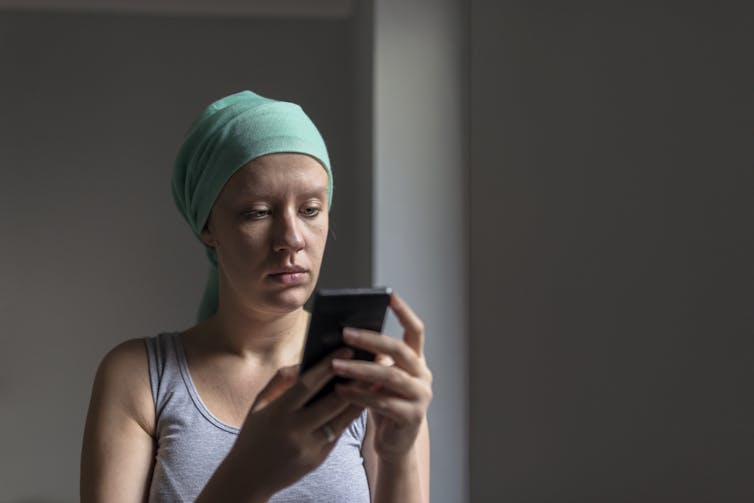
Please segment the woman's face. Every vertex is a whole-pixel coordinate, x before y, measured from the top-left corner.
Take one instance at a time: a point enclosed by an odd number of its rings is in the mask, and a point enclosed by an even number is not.
[[[219,274],[225,286],[220,295],[233,295],[233,302],[255,311],[282,313],[301,307],[313,292],[319,274],[328,231],[328,174],[320,163],[307,155],[287,153],[265,155],[252,161],[237,171],[226,184],[214,205],[207,225],[202,233],[202,239],[207,244],[214,247],[217,253]]]

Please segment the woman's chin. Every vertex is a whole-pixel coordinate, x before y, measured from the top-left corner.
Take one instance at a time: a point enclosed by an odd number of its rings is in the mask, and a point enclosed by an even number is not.
[[[283,289],[268,293],[265,297],[265,304],[273,308],[282,312],[289,312],[300,308],[305,304],[312,292],[309,288],[298,286]]]

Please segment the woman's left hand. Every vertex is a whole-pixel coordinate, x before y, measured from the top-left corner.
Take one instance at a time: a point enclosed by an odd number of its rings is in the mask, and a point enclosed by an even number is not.
[[[369,409],[374,420],[376,453],[382,461],[395,461],[403,459],[413,447],[432,397],[432,375],[426,364],[423,352],[424,340],[424,324],[403,300],[393,293],[389,304],[404,329],[403,341],[371,331],[351,328],[344,329],[344,339],[349,346],[370,351],[378,355],[375,362],[336,359],[332,361],[335,374],[354,379],[352,383],[336,385],[336,391],[341,397],[352,403]]]

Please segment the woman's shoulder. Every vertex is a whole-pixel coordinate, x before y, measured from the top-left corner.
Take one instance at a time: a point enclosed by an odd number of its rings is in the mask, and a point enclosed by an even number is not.
[[[154,431],[154,405],[150,386],[147,353],[145,339],[141,338],[135,338],[120,343],[109,351],[100,362],[95,379],[92,399],[101,402],[107,408],[132,417],[142,428],[149,432]]]
[[[142,370],[147,370],[147,355],[145,342],[145,338],[134,338],[120,343],[106,353],[101,361],[97,372],[104,377],[126,378],[127,380],[143,378],[148,382],[147,376],[144,376]]]

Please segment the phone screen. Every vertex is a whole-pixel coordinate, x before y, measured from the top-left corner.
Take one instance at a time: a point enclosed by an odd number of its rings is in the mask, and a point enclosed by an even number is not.
[[[320,289],[315,295],[300,372],[303,373],[332,352],[345,345],[342,336],[342,330],[346,327],[361,328],[378,332],[382,331],[386,313],[392,290],[384,287],[378,288],[350,289]],[[348,380],[341,377],[336,377],[326,384],[308,403],[310,403],[332,391],[336,382],[343,382]],[[373,360],[375,355],[367,351],[354,348],[354,359]]]

